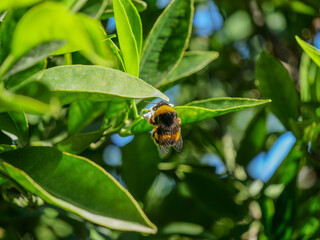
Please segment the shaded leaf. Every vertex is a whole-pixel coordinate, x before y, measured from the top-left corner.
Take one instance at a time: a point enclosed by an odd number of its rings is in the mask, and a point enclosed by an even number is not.
[[[142,26],[139,14],[131,1],[121,0],[113,0],[113,6],[117,30],[118,38],[123,59],[125,67],[127,72],[137,77],[139,76],[139,67],[140,57],[142,45]]]
[[[171,72],[169,74],[165,79],[163,79],[157,87],[159,89],[162,91],[166,90],[176,84],[180,82],[181,79],[189,76],[197,72],[202,69],[219,56],[218,52],[194,51],[193,51],[191,52],[185,52],[183,57],[177,67]]]
[[[8,151],[14,150],[18,148],[17,147],[16,145],[12,145],[0,144],[0,153],[2,153]]]
[[[23,112],[10,112],[6,113],[0,113],[0,130],[4,130],[16,136],[21,144],[23,146],[27,144],[29,140],[29,128],[26,116]]]
[[[203,120],[208,119],[226,114],[244,109],[261,105],[265,104],[270,102],[270,100],[261,100],[241,98],[213,98],[215,99],[210,99],[199,101],[195,101],[183,106],[178,106],[174,108],[177,112],[180,119],[181,117],[182,124],[185,124]],[[150,131],[153,127],[148,124],[145,120],[141,120],[137,125],[132,128],[132,133],[142,132],[146,131]]]
[[[60,100],[61,104],[65,104],[80,100],[104,101],[111,100],[115,100],[134,99],[159,97],[167,101],[168,99],[165,95],[140,79],[133,76],[117,70],[100,66],[70,65],[68,66],[63,66],[55,67],[45,70],[44,73],[28,80],[24,84],[36,80],[48,86]]]
[[[94,102],[86,100],[82,100],[84,101],[78,101],[71,104],[69,112],[68,123],[68,131],[70,135],[81,132],[85,127],[106,110],[108,106],[108,102]]]
[[[273,113],[274,113],[284,126],[289,127],[289,119],[297,120],[299,113],[299,108],[298,95],[294,83],[289,74],[287,70],[283,67],[281,63],[276,60],[271,56],[265,52],[262,52],[260,55],[256,65],[256,78],[258,82],[258,87],[263,97],[268,98],[272,100],[270,107]]]
[[[295,179],[288,184],[282,193],[277,200],[275,204],[275,213],[273,218],[272,227],[272,235],[277,239],[292,239],[292,235],[294,227],[296,211],[297,208],[295,200],[296,199],[295,195],[296,189],[296,183]]]
[[[90,221],[103,226],[114,229],[150,233],[154,233],[157,229],[147,218],[137,203],[131,196],[115,179],[99,166],[85,158],[61,152],[53,148],[45,147],[32,147],[8,152],[0,154],[0,157],[3,162],[1,169],[27,190],[39,196],[47,202],[79,215],[84,218]]]
[[[157,20],[149,34],[144,47],[140,64],[140,77],[152,85],[155,86],[173,70],[180,61],[188,43],[191,32],[193,15],[193,0],[173,0],[167,7]]]
[[[108,2],[108,0],[89,0],[91,1],[87,1],[81,9],[80,11],[83,13],[84,13],[95,19],[99,19],[101,15],[102,15],[104,11],[107,6]]]
[[[33,66],[50,55],[53,52],[65,45],[65,41],[49,41],[51,42],[41,44],[32,49],[18,60],[3,77],[4,79],[9,77],[28,68]]]
[[[264,149],[263,148],[266,138],[267,134],[267,130],[266,115],[264,111],[259,112],[257,116],[253,118],[253,119],[249,125],[246,130],[245,135],[241,142],[240,147],[237,153],[237,156],[236,161],[240,164],[246,166],[249,162],[254,157],[260,152]]]
[[[158,173],[158,164],[160,161],[159,154],[156,146],[151,139],[150,134],[139,134],[134,136],[134,140],[124,147],[122,149],[122,163],[121,171],[123,179],[126,185],[135,198],[139,200],[143,200],[146,193],[152,184]]]
[[[27,69],[15,74],[14,75],[9,77],[6,79],[5,80],[5,85],[7,89],[9,89],[21,83],[37,73],[45,69],[46,65],[46,61],[44,59],[33,66]]]
[[[184,178],[183,180],[187,185],[192,195],[198,202],[206,211],[210,215],[216,218],[226,217],[239,220],[243,217],[246,211],[244,207],[236,204],[233,200],[236,191],[233,189],[231,184],[221,179],[216,176],[198,172],[194,171],[183,171]]]
[[[102,130],[97,130],[97,131],[85,133],[76,133],[73,135],[62,141],[57,144],[57,148],[61,151],[62,151],[74,154],[78,154],[82,152],[87,148],[88,148],[91,143],[95,142],[101,137],[102,137],[104,131]]]

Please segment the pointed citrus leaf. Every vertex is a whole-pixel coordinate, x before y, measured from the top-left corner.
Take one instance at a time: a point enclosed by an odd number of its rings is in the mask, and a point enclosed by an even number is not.
[[[193,51],[189,52],[185,52],[183,57],[177,67],[164,79],[163,79],[157,87],[159,90],[164,91],[177,84],[180,83],[181,79],[185,78],[201,70],[202,69],[219,56],[218,52],[196,51]]]
[[[130,0],[113,0],[113,5],[115,20],[119,42],[121,51],[126,69],[127,72],[135,76],[139,77],[139,67],[140,57],[142,45],[142,26],[139,14],[137,10],[133,4]]]
[[[101,66],[81,65],[68,65],[64,66],[54,67],[44,71],[43,74],[35,76],[32,78],[24,82],[24,84],[35,80],[47,85],[60,100],[61,104],[65,104],[80,100],[105,101],[114,100],[137,99],[159,97],[167,101],[168,99],[164,94],[142,80],[129,74],[113,69]],[[23,87],[22,83],[18,88]]]
[[[152,85],[155,86],[173,70],[175,66],[179,63],[188,44],[191,32],[193,15],[194,9],[193,4],[193,0],[173,0],[167,7],[157,20],[149,34],[145,44],[140,63],[140,77]]]
[[[200,101],[195,101],[183,106],[178,106],[174,108],[177,112],[178,115],[181,120],[182,124],[186,124],[203,120],[208,119],[244,109],[261,105],[265,104],[270,102],[270,100],[261,100],[241,98],[214,98]],[[150,125],[143,119],[139,122],[132,128],[131,133],[136,133],[140,132],[149,131],[154,127]]]
[[[2,161],[0,168],[20,185],[32,193],[41,197],[44,201],[74,213],[92,222],[102,226],[118,230],[133,231],[148,233],[156,233],[156,228],[145,215],[139,205],[133,198],[126,189],[121,186],[111,175],[98,165],[85,158],[70,154],[61,152],[53,148],[47,147],[32,147],[7,152],[0,154],[0,158]]]
[[[262,52],[259,57],[256,66],[256,78],[258,83],[258,87],[263,97],[268,98],[272,100],[270,107],[273,112],[282,123],[282,124],[288,128],[289,119],[297,120],[299,113],[299,109],[298,94],[294,82],[290,76],[288,72],[281,63],[265,52]]]

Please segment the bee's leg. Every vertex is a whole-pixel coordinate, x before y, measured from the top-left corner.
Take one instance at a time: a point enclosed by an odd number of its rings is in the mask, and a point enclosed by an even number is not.
[[[152,136],[151,134],[152,138],[152,140],[153,138],[155,142],[158,143],[159,143],[158,138],[157,132],[157,128],[154,128],[152,132]]]
[[[181,119],[179,118],[177,119],[178,125],[181,125]]]

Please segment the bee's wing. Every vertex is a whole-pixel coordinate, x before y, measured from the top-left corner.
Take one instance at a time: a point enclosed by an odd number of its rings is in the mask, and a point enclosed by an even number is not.
[[[172,146],[175,151],[180,152],[183,146],[183,140],[180,132],[180,136],[179,139],[176,144]]]
[[[170,146],[168,145],[159,145],[160,150],[163,155],[166,155],[168,152],[170,148]]]

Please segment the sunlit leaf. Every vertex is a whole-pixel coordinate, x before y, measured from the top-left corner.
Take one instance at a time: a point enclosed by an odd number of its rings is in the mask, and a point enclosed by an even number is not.
[[[59,113],[60,109],[57,105],[53,104],[47,104],[40,101],[36,99],[22,95],[12,93],[2,88],[0,88],[0,112],[15,111],[20,112],[20,111],[28,113],[37,114],[45,114],[56,115]]]
[[[193,7],[193,0],[173,0],[167,7],[157,20],[149,34],[144,47],[140,64],[140,77],[152,85],[155,86],[164,78],[169,74],[180,61],[187,46],[191,32],[193,15],[194,10]]]
[[[139,77],[139,67],[140,57],[142,45],[142,27],[140,17],[138,12],[134,6],[131,1],[121,0],[113,0],[113,6],[118,37],[121,51],[126,69],[127,72],[135,76]]]
[[[315,47],[309,44],[302,40],[297,36],[296,35],[296,39],[299,44],[303,50],[307,53],[312,60],[320,67],[320,51]]]
[[[71,66],[64,66],[56,67],[45,70],[43,74],[37,76],[23,83],[26,84],[35,80],[47,85],[60,100],[61,104],[65,104],[80,100],[104,101],[111,100],[117,100],[134,99],[159,97],[165,100],[169,99],[162,93],[140,79],[133,76],[117,70],[105,67],[99,66],[73,65]]]
[[[0,3],[0,12],[4,10],[10,9],[13,8],[17,8],[26,7],[34,4],[38,2],[43,1],[41,0],[8,0],[1,0]]]
[[[82,14],[73,14],[67,10],[65,6],[61,4],[52,2],[46,2],[42,4],[39,4],[28,11],[20,20],[17,25],[13,36],[10,55],[12,59],[9,63],[13,63],[17,60],[40,44],[49,42],[53,40],[67,41],[68,43],[67,48],[71,46],[78,50],[82,50],[83,54],[94,63],[110,66],[114,66],[114,57],[107,45],[103,43],[104,36],[101,30],[98,22]]]
[[[0,155],[2,162],[1,169],[27,190],[41,197],[44,201],[74,213],[92,222],[112,229],[143,232],[148,233],[154,233],[157,229],[147,218],[137,203],[127,191],[109,174],[99,166],[85,158],[61,152],[53,148],[45,147],[33,147],[6,152]]]
[[[306,102],[316,101],[320,101],[320,87],[319,89],[320,83],[320,69],[318,65],[316,65],[306,53],[304,53],[301,58],[300,67],[300,95],[301,101]]]

